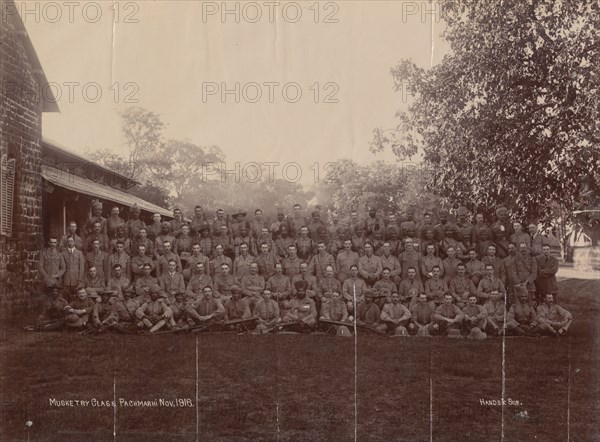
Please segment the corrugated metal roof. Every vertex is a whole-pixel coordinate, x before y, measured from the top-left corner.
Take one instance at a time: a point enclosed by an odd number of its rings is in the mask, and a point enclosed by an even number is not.
[[[168,210],[146,201],[138,197],[102,184],[96,183],[90,180],[61,170],[47,165],[42,165],[42,177],[48,181],[60,187],[80,193],[111,201],[131,207],[135,204],[140,207],[140,209],[172,218],[172,213]]]

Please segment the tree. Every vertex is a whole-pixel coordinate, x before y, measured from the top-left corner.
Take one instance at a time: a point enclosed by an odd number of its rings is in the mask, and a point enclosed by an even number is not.
[[[424,185],[426,176],[419,169],[407,168],[400,164],[391,164],[380,161],[369,164],[360,164],[348,159],[343,159],[336,162],[333,170],[321,187],[331,195],[331,200],[335,209],[342,213],[347,214],[353,210],[365,213],[368,207],[375,207],[387,213],[394,213],[399,209],[405,209],[409,206],[418,206],[420,212],[433,209],[439,205],[439,200],[426,189]]]
[[[167,209],[171,207],[172,201],[169,195],[167,190],[163,187],[157,185],[150,181],[147,181],[146,183],[140,186],[136,186],[129,190],[129,193],[156,205],[163,208]]]
[[[443,37],[450,43],[451,51],[440,64],[427,71],[404,59],[391,70],[397,89],[406,88],[414,95],[407,112],[398,112],[397,136],[391,140],[377,129],[371,147],[376,152],[389,146],[399,158],[409,158],[422,151],[425,164],[433,170],[428,185],[449,203],[459,203],[489,214],[499,205],[504,204],[511,208],[514,215],[529,219],[551,217],[551,202],[560,201],[569,211],[587,203],[589,195],[597,195],[600,190],[599,68],[600,64],[600,13],[598,3],[590,1],[562,2],[547,0],[484,2],[476,0],[443,3],[442,15],[447,24]]]
[[[201,146],[194,144],[188,140],[182,141],[172,139],[160,144],[156,149],[152,156],[147,158],[145,162],[149,172],[155,180],[163,185],[172,192],[176,201],[182,197],[184,190],[190,186],[191,182],[197,179],[202,174],[204,166],[210,163],[219,163],[224,161],[225,157],[219,146]]]
[[[154,112],[135,106],[137,107],[129,107],[120,114],[122,118],[122,132],[125,138],[125,144],[127,148],[127,156],[126,160],[130,178],[137,179],[146,169],[149,163],[151,164],[157,157],[156,155],[162,143],[162,131],[164,124],[160,119],[159,115]]]

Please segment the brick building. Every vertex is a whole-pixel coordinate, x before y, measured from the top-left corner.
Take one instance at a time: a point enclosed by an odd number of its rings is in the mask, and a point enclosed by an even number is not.
[[[2,216],[0,235],[0,279],[1,291],[0,306],[2,314],[6,314],[6,306],[22,305],[27,301],[24,292],[29,285],[35,281],[38,246],[42,239],[42,193],[41,154],[42,112],[57,112],[58,108],[34,49],[19,15],[10,13],[11,1],[3,1],[0,40],[2,51],[0,58],[0,83],[1,87],[0,114],[0,164]]]
[[[28,310],[37,287],[37,264],[40,250],[49,234],[64,235],[68,221],[75,220],[81,227],[89,216],[91,199],[98,199],[104,202],[104,217],[115,204],[122,209],[123,216],[128,217],[128,208],[135,204],[140,206],[142,219],[150,219],[150,213],[158,212],[170,219],[170,212],[127,193],[127,190],[139,183],[103,167],[53,142],[42,138],[42,112],[59,112],[56,101],[22,21],[12,0],[3,0],[0,4],[2,19],[0,33],[0,152],[0,318]]]

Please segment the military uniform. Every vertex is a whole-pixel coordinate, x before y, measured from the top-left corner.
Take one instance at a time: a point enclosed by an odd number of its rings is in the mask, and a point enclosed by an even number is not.
[[[131,274],[130,265],[130,256],[125,252],[120,253],[113,253],[109,254],[107,262],[108,266],[108,276],[111,276],[115,265],[120,264],[122,269],[123,274],[128,276]]]
[[[169,261],[174,260],[176,264],[176,271],[181,273],[182,269],[181,260],[177,254],[171,251],[170,252],[166,252],[158,258],[156,269],[156,273],[158,277],[165,273],[169,273]]]
[[[475,259],[476,260],[470,260],[465,263],[466,271],[467,274],[471,279],[476,287],[479,285],[480,280],[484,277],[485,273],[485,264],[479,260]]]
[[[506,319],[506,331],[515,332],[518,334],[525,334],[534,330],[532,329],[537,326],[537,315],[533,306],[528,302],[524,303],[517,301],[511,305],[508,311]]]
[[[275,266],[279,261],[276,255],[270,249],[267,254],[261,253],[256,257],[255,261],[258,265],[258,270],[260,275],[267,279],[272,276],[275,272]]]
[[[110,240],[111,239],[115,239],[118,231],[121,227],[125,232],[126,224],[124,219],[117,215],[116,217],[112,216],[107,219],[107,230],[106,232]]]
[[[351,277],[345,280],[342,286],[342,294],[343,298],[347,301],[347,305],[352,304],[355,298],[357,304],[364,300],[364,293],[367,289],[367,285],[363,279],[359,278],[355,279]]]
[[[411,314],[407,307],[399,302],[395,304],[390,302],[385,304],[381,312],[380,317],[382,323],[378,327],[379,330],[384,331],[391,332],[396,335],[406,335],[407,331],[406,327],[411,317]],[[397,324],[391,321],[394,320],[398,320],[401,321]]]
[[[448,304],[443,303],[436,308],[434,318],[435,316],[439,329],[440,333],[443,335],[447,335],[451,333],[451,330],[459,331],[461,323],[464,317],[463,313],[458,306],[452,304]],[[439,317],[451,319],[457,319],[457,321],[451,324],[450,324],[444,320],[439,319]]]
[[[207,286],[213,288],[213,282],[210,276],[206,274],[202,274],[194,273],[190,279],[186,289],[186,293],[188,297],[196,299],[199,297],[203,296],[202,291]]]
[[[402,271],[402,279],[407,279],[408,277],[407,271],[409,267],[414,267],[416,270],[418,279],[421,279],[421,273],[422,264],[421,266],[422,259],[421,254],[416,251],[408,252],[410,251],[405,251],[400,254],[399,259],[401,265]]]
[[[75,248],[83,252],[84,250],[84,244],[82,238],[76,234],[73,234],[69,233],[67,234],[62,236],[59,242],[58,247],[60,251],[66,250],[67,248],[67,238],[69,237],[73,237],[74,241]]]
[[[227,264],[231,270],[232,266],[232,260],[228,257],[224,255],[216,255],[212,261],[211,259],[210,268],[211,275],[213,278],[217,275],[222,273],[222,265]]]
[[[504,302],[500,299],[495,300],[489,299],[483,306],[487,312],[486,327],[484,331],[491,333],[496,332],[496,327],[501,331],[504,329],[504,323],[506,316],[506,311]]]
[[[477,294],[477,290],[474,284],[471,279],[465,276],[456,275],[450,282],[449,290],[453,297],[455,302],[459,308],[465,307],[468,303],[468,296]]]
[[[468,304],[462,309],[464,316],[462,327],[463,334],[467,335],[471,338],[476,338],[481,339],[486,337],[483,331],[486,326],[487,310],[482,306],[478,304]]]
[[[558,288],[557,281],[555,276],[558,271],[558,262],[557,258],[551,255],[549,256],[541,255],[536,257],[537,263],[537,277],[536,281],[537,295],[540,302],[544,299],[546,294],[554,294],[554,303],[558,302],[557,296],[558,292]]]
[[[451,258],[447,257],[442,261],[443,269],[443,276],[448,284],[458,273],[458,265],[462,263],[460,259],[456,258]]]
[[[313,241],[308,237],[304,237],[300,236],[296,238],[296,242],[297,256],[305,262],[309,262],[312,257],[314,246]]]
[[[69,305],[68,307],[72,308],[75,312],[67,312],[65,319],[65,325],[70,328],[81,328],[86,326],[88,322],[95,303],[92,300],[87,298],[82,300],[76,297]]]
[[[342,282],[351,276],[350,267],[354,265],[358,266],[359,255],[356,252],[343,250],[337,255],[336,262],[336,268],[338,272],[337,278]]]
[[[199,323],[222,318],[225,314],[225,310],[220,300],[212,298],[208,299],[203,297],[188,305],[187,312],[191,320],[197,323]],[[214,314],[213,318],[207,318],[210,314]]]
[[[477,295],[479,299],[480,303],[488,300],[492,291],[496,291],[501,295],[506,293],[504,284],[500,279],[494,276],[490,277],[487,276],[480,280],[479,285],[477,291]]]
[[[61,253],[65,265],[64,269],[64,273],[62,276],[62,280],[63,286],[68,290],[72,290],[78,287],[83,287],[85,280],[85,259],[81,251],[80,251],[75,248],[72,250],[67,249]]]
[[[290,298],[292,291],[292,287],[290,279],[285,275],[276,273],[267,280],[266,285],[266,289],[270,290],[273,294],[273,298],[281,305],[282,301],[287,300]]]
[[[255,262],[255,258],[250,254],[246,254],[246,256],[240,254],[240,255],[236,257],[233,263],[233,273],[236,277],[240,278],[245,275],[250,274],[250,265]]]
[[[357,323],[360,323],[371,326],[375,326],[375,327],[379,325],[381,312],[378,306],[374,303],[367,304],[366,301],[363,301],[358,304],[356,312],[356,317]]]
[[[141,256],[138,255],[131,258],[130,264],[130,268],[132,276],[132,281],[135,282],[136,280],[144,275],[144,265],[149,264],[152,271],[155,269],[155,264],[153,259],[147,255]]]
[[[283,273],[291,279],[300,273],[300,265],[303,261],[299,258],[297,256],[293,258],[288,256],[282,260]]]
[[[168,272],[164,273],[158,278],[161,289],[169,295],[173,296],[177,293],[183,293],[186,289],[184,279],[181,273],[176,271],[172,273]]]
[[[134,286],[136,295],[142,297],[146,296],[149,293],[145,290],[159,284],[157,278],[150,276],[140,276],[135,282]]]
[[[427,334],[434,332],[437,328],[434,321],[435,307],[429,302],[417,302],[410,307],[411,319],[410,329],[414,331],[415,333],[422,329],[426,330]]]
[[[240,283],[241,288],[243,293],[248,299],[249,304],[252,310],[260,298],[262,292],[265,288],[265,280],[263,276],[258,274],[254,275],[249,274],[242,277]]]
[[[380,257],[373,254],[371,256],[365,255],[360,257],[358,263],[359,275],[364,279],[368,286],[372,286],[380,277],[383,269]]]
[[[246,299],[241,298],[236,301],[233,297],[227,301],[224,306],[225,312],[225,317],[227,321],[252,318],[252,314],[250,308]]]
[[[437,305],[442,304],[444,300],[444,296],[448,291],[448,286],[446,280],[439,278],[432,278],[427,280],[424,285],[425,291],[428,301],[433,301]]]
[[[238,285],[238,281],[237,278],[229,273],[227,274],[222,273],[215,276],[213,283],[214,283],[214,297],[222,302],[224,302],[231,298],[232,294],[231,289],[234,285]]]
[[[311,260],[309,266],[309,274],[316,276],[317,280],[324,278],[325,272],[327,267],[331,265],[335,274],[336,270],[336,265],[334,257],[326,252],[320,253],[314,255]]]
[[[59,285],[63,276],[65,271],[65,263],[63,254],[56,249],[46,248],[40,254],[38,266],[38,271],[45,286],[50,285]]]
[[[420,293],[425,293],[424,287],[421,281],[416,278],[412,279],[408,278],[401,281],[399,288],[400,301],[407,306],[410,303],[411,308],[417,301],[417,298]]]
[[[535,257],[532,256],[528,253],[524,255],[519,252],[515,259],[515,265],[517,278],[516,283],[519,284],[525,283],[529,294],[529,301],[533,300],[534,294],[536,290],[535,282],[538,274],[538,262]]]
[[[549,332],[563,329],[567,332],[573,320],[571,313],[565,309],[553,303],[550,305],[543,303],[537,307],[537,318],[540,328],[544,331]]]
[[[280,310],[278,304],[275,300],[271,299],[267,301],[264,299],[259,299],[255,306],[254,313],[258,318],[258,323],[256,329],[257,332],[263,332],[273,325],[277,323],[281,320],[280,315]]]
[[[119,278],[114,277],[110,278],[107,284],[107,289],[116,292],[120,296],[122,296],[123,292],[131,286],[129,278],[122,274]]]

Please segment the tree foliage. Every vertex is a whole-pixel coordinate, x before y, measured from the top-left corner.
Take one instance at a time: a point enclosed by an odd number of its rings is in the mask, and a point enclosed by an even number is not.
[[[409,168],[401,164],[387,163],[380,161],[369,164],[360,164],[348,159],[343,159],[335,162],[334,172],[330,173],[326,182],[322,184],[326,194],[330,194],[332,205],[340,212],[346,214],[353,210],[365,213],[369,207],[374,207],[387,213],[395,212],[399,209],[405,209],[409,206],[419,206],[421,211],[430,210],[440,205],[440,200],[426,189],[427,172],[417,168]]]
[[[406,59],[391,70],[397,89],[408,88],[414,97],[406,112],[398,112],[397,136],[392,139],[376,129],[371,149],[377,151],[389,146],[399,158],[409,158],[422,151],[425,163],[433,169],[429,185],[448,202],[461,204],[488,213],[501,203],[511,207],[513,214],[531,219],[549,217],[551,202],[560,202],[570,211],[588,203],[589,198],[600,191],[600,131],[599,127],[600,41],[600,7],[596,1],[559,2],[547,0],[488,2],[476,0],[443,3],[442,14],[448,26],[443,36],[450,44],[451,53],[432,69],[423,69]]]

